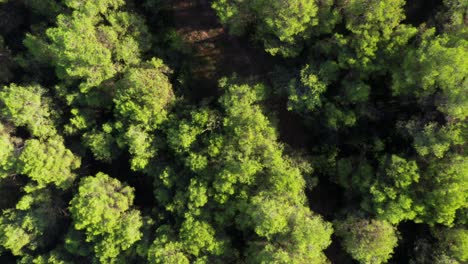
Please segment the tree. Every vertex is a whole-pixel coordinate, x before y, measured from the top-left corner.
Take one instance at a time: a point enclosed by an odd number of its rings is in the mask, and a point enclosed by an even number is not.
[[[180,230],[180,238],[182,242],[183,248],[190,254],[195,256],[199,256],[203,253],[210,253],[214,255],[218,255],[222,252],[221,243],[216,239],[215,235],[215,231],[212,226],[208,223],[196,220],[190,217],[188,217],[182,224]]]
[[[59,234],[60,227],[61,211],[62,206],[60,200],[53,197],[51,193],[46,190],[27,194],[20,199],[15,208],[10,208],[3,211],[0,217],[0,245],[4,248],[11,251],[13,255],[18,256],[25,255],[26,252],[33,252],[45,249],[51,245]]]
[[[84,143],[91,151],[96,159],[102,161],[106,162],[110,162],[118,156],[119,152],[119,148],[117,144],[117,140],[112,133],[116,130],[111,124],[107,123],[102,125],[102,130],[95,129],[83,134]]]
[[[148,38],[147,29],[140,17],[125,12],[115,11],[125,3],[120,0],[105,0],[91,1],[69,0],[64,3],[75,11],[70,15],[59,15],[57,19],[57,27],[48,29],[46,33],[51,42],[49,48],[54,55],[57,75],[66,82],[77,80],[83,81],[80,85],[81,93],[86,93],[92,88],[111,78],[118,72],[125,70],[127,66],[139,64],[140,60],[140,52],[148,50]],[[105,25],[104,21],[108,21],[109,25]],[[129,30],[132,24],[133,29]]]
[[[467,105],[468,32],[466,0],[416,1],[394,0],[209,0],[173,1],[175,14],[190,17],[199,11],[207,11],[199,23],[175,30],[167,16],[165,0],[0,0],[0,87],[0,246],[1,262],[44,264],[87,263],[294,263],[329,264],[326,252],[334,238],[354,260],[364,263],[390,263],[400,237],[396,225],[404,229],[418,223],[410,236],[403,230],[397,258],[406,257],[411,264],[465,262],[468,218]],[[194,81],[189,73],[205,59],[200,55],[218,56],[217,73],[226,73],[231,59],[248,56],[248,66],[258,68],[259,76],[222,78],[216,92],[210,88],[212,78]],[[235,40],[232,44],[208,11],[210,3],[223,26],[236,35],[245,35],[256,43]],[[205,29],[222,35],[196,43],[185,43],[185,37],[205,36]],[[257,43],[266,54],[258,54]]]
[[[313,70],[313,66],[307,65],[301,72],[301,78],[300,83],[295,83],[294,80],[290,83],[288,107],[289,110],[304,111],[312,112],[317,108],[321,107],[323,103],[323,95],[326,91],[328,86],[332,80],[326,80],[324,75],[331,71],[336,72],[336,64],[331,63],[322,65],[323,71],[318,72]],[[333,72],[328,74],[333,75]]]
[[[212,3],[212,7],[216,12],[220,20],[223,24],[227,24],[230,28],[230,31],[236,35],[240,35],[244,33],[246,29],[247,24],[253,19],[248,3],[239,2],[235,2],[230,0],[217,0]]]
[[[226,93],[219,99],[222,111],[215,111],[205,107],[172,115],[164,131],[167,138],[167,148],[177,162],[171,165],[164,163],[155,175],[155,196],[164,209],[177,217],[178,221],[171,228],[181,232],[163,244],[155,241],[154,248],[150,251],[158,254],[158,261],[162,262],[163,256],[172,252],[182,264],[186,260],[203,263],[210,261],[231,262],[239,259],[239,249],[231,247],[233,237],[225,233],[226,227],[241,234],[248,243],[242,250],[248,251],[246,262],[258,263],[280,259],[275,254],[284,254],[288,256],[286,263],[325,263],[326,258],[322,251],[329,245],[332,231],[331,225],[305,207],[305,181],[302,175],[302,168],[294,160],[283,153],[282,145],[277,142],[277,135],[267,116],[263,114],[260,104],[265,95],[265,85],[236,84],[234,79],[222,79],[219,84]],[[261,250],[263,255],[259,257]]]
[[[468,2],[461,0],[444,0],[443,2],[444,6],[444,10],[439,13],[438,16],[440,22],[443,26],[446,31],[454,32],[466,30],[466,13],[468,9]]]
[[[454,34],[443,34],[435,37],[435,29],[431,28],[424,32],[421,36],[421,43],[417,48],[409,49],[408,50],[401,68],[393,73],[393,85],[392,87],[394,94],[414,94],[419,98],[423,99],[435,95],[437,96],[436,105],[438,110],[446,115],[447,119],[464,120],[467,115],[468,102],[465,95],[467,91],[468,59],[466,47],[468,44],[466,38],[460,37]]]
[[[404,124],[400,124],[403,126],[403,130],[412,136],[413,140],[413,146],[420,156],[429,158],[429,157],[433,156],[439,159],[443,158],[446,154],[451,152],[450,150],[457,146],[463,145],[465,141],[462,131],[466,130],[466,125],[462,122],[458,123],[450,123],[446,125],[439,125],[435,122],[424,124],[416,120],[412,120]]]
[[[368,193],[371,186],[375,180],[375,170],[371,165],[368,160],[360,160],[353,157],[348,157],[337,160],[335,170],[337,175],[334,180],[348,191],[353,190],[362,194],[364,193]]]
[[[466,249],[468,248],[468,230],[461,228],[444,228],[446,229],[436,230],[435,235],[439,240],[439,244],[441,248],[442,252],[446,253],[447,255],[452,256],[459,261],[463,262],[468,260],[468,253]]]
[[[308,37],[308,30],[313,26],[318,24],[317,14],[318,12],[318,7],[315,1],[309,1],[305,0],[299,1],[270,1],[258,0],[252,1],[251,8],[255,13],[259,20],[256,30],[264,44],[266,51],[273,55],[280,54],[286,57],[296,56],[300,52],[300,48],[295,47],[300,41]],[[268,37],[271,35],[275,37]]]
[[[329,20],[322,22],[333,24],[336,16],[330,14],[331,1],[321,1],[319,4],[315,1],[302,0],[300,1],[288,1],[280,0],[270,1],[258,0],[246,2],[227,0],[218,0],[213,3],[213,8],[216,10],[221,22],[227,24],[235,34],[243,34],[248,24],[253,24],[257,39],[263,42],[266,51],[273,55],[281,55],[285,57],[293,57],[298,55],[302,49],[303,42],[310,37],[312,28],[318,31],[320,29],[327,31],[330,26],[324,26],[318,27],[319,23],[319,17]],[[322,8],[319,12],[319,7]]]
[[[124,5],[126,3],[122,0],[95,0],[91,1],[73,0],[64,0],[65,5],[72,9],[82,12],[90,16],[96,16],[100,13],[103,14],[107,14],[111,10],[116,9]]]
[[[196,143],[198,137],[205,132],[212,130],[215,127],[219,120],[217,114],[212,110],[208,108],[203,108],[195,111],[190,111],[190,120],[181,119],[174,122],[167,129],[167,144],[174,152],[179,153],[183,153],[190,150],[191,146]],[[171,121],[175,121],[173,118]]]
[[[139,126],[130,126],[124,136],[125,141],[129,148],[129,152],[132,156],[130,163],[132,169],[136,171],[137,170],[143,170],[149,163],[151,158],[153,158],[156,154],[156,147],[154,143],[154,140],[149,132],[145,131],[146,130]]]
[[[369,189],[370,197],[370,201],[371,207],[367,208],[392,224],[396,224],[403,220],[407,219],[411,220],[418,216],[422,209],[418,202],[414,200],[415,194],[414,195],[415,188],[420,179],[417,163],[413,161],[408,161],[396,155],[392,155],[381,159],[381,170],[376,179]]]
[[[62,3],[51,0],[20,0],[24,5],[30,9],[36,14],[38,14],[52,21],[61,12],[63,12],[63,7]]]
[[[83,230],[86,235],[86,241],[90,242],[94,244],[94,253],[99,260],[104,263],[112,263],[116,261],[116,257],[124,251],[130,248],[136,241],[140,240],[142,235],[140,231],[142,224],[142,219],[139,211],[131,208],[133,203],[134,196],[132,188],[123,184],[103,173],[99,173],[94,177],[91,176],[81,179],[78,192],[70,202],[70,210],[74,223],[74,227],[78,230]]]
[[[117,85],[116,95],[114,99],[115,107],[115,112],[119,120],[125,121],[131,124],[140,125],[144,126],[149,129],[154,129],[163,121],[167,118],[167,110],[174,101],[174,95],[171,84],[167,76],[169,70],[160,59],[153,59],[138,68],[131,68],[127,70],[124,76]]]
[[[399,31],[401,22],[405,17],[403,9],[405,2],[404,0],[386,0],[382,1],[368,0],[354,0],[350,1],[341,1],[343,8],[343,13],[346,23],[346,28],[352,33],[344,42],[344,49],[351,48],[354,54],[348,57],[348,52],[341,52],[340,57],[340,62],[344,63],[353,68],[356,67],[361,71],[365,71],[376,57],[376,54],[382,44],[392,40],[395,31]]]
[[[114,113],[118,121],[116,125],[117,129],[121,134],[118,140],[120,146],[128,146],[130,154],[132,155],[131,166],[133,170],[141,170],[146,167],[150,159],[154,157],[156,152],[151,135],[159,126],[163,122],[167,120],[168,112],[175,99],[171,84],[166,74],[170,72],[168,67],[164,65],[160,59],[153,59],[137,68],[131,68],[126,71],[123,78],[117,83],[114,101],[115,105]]]
[[[253,198],[252,206],[248,212],[255,227],[255,231],[258,236],[267,238],[267,242],[259,241],[252,241],[248,250],[248,261],[255,263],[326,263],[329,262],[322,251],[330,245],[330,237],[333,232],[331,224],[326,222],[319,216],[312,213],[308,208],[291,206],[287,201],[277,201],[281,197],[275,198],[269,198],[267,194],[262,194]]]
[[[66,189],[70,187],[76,176],[73,171],[79,168],[81,164],[80,158],[76,156],[64,146],[63,139],[57,136],[44,141],[42,141],[35,139],[26,140],[23,151],[21,153],[18,158],[18,171],[21,173],[26,175],[39,185],[37,187],[45,187],[49,184],[53,184],[62,189]]]
[[[335,226],[337,235],[342,239],[342,246],[352,257],[361,263],[375,264],[384,263],[391,258],[392,253],[398,242],[398,234],[396,228],[386,221],[371,219],[371,220],[359,218],[352,216],[350,216],[342,221],[338,221]]]
[[[70,254],[69,254],[62,248],[56,248],[49,252],[36,256],[29,255],[22,257],[20,261],[17,263],[26,264],[72,264],[77,263]]]
[[[468,162],[464,156],[453,155],[446,158],[446,159],[431,163],[425,172],[421,176],[421,183],[424,188],[420,189],[423,197],[422,201],[425,208],[422,218],[425,222],[432,225],[437,224],[443,224],[448,226],[452,226],[456,220],[457,214],[467,207],[468,195]]]
[[[45,96],[46,90],[37,85],[27,86],[19,86],[12,84],[3,88],[0,92],[0,113],[7,121],[11,122],[17,126],[23,126],[27,127],[31,134],[36,137],[43,138],[55,135],[57,132],[54,126],[53,117],[52,115],[53,111],[50,98]]]
[[[257,104],[264,96],[264,87],[260,85],[251,87],[247,85],[238,85],[221,82],[226,92],[220,101],[224,108],[225,114],[223,129],[225,134],[221,151],[225,164],[214,184],[214,188],[217,193],[214,197],[219,203],[229,207],[238,205],[242,210],[236,221],[238,226],[244,230],[252,229],[259,238],[252,239],[249,246],[248,260],[255,263],[273,261],[288,263],[323,263],[326,259],[322,252],[329,244],[332,231],[330,224],[308,210],[304,205],[304,194],[305,182],[298,167],[294,166],[284,154],[282,148],[277,142],[277,137],[273,128]],[[253,198],[247,200],[249,196]]]
[[[0,179],[7,177],[14,169],[16,162],[14,139],[11,138],[10,134],[5,126],[0,123]]]
[[[81,78],[86,82],[81,86],[83,91],[100,84],[105,80],[110,78],[115,74],[116,70],[112,61],[112,53],[102,42],[98,40],[98,34],[95,27],[96,19],[78,12],[74,12],[71,16],[60,15],[57,20],[58,28],[51,28],[47,30],[47,36],[51,39],[52,43],[50,48],[56,56],[57,74],[61,79],[74,79]],[[102,31],[103,41],[108,40],[104,37],[112,37],[104,35],[108,32]],[[80,45],[76,45],[79,39]]]
[[[175,235],[173,230],[168,226],[163,225],[157,229],[156,234],[156,238],[148,251],[148,259],[149,263],[160,264],[166,263],[171,264],[186,264],[190,263],[188,258],[183,252],[182,246],[180,242],[175,241]]]

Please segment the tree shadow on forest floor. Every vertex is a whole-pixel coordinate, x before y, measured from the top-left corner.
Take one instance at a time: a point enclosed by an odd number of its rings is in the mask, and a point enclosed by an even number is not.
[[[249,41],[248,37],[237,37],[228,34],[227,29],[221,25],[215,12],[207,0],[174,0],[172,3],[173,21],[176,32],[182,39],[186,43],[190,46],[193,56],[188,63],[189,74],[187,87],[190,91],[190,97],[196,102],[209,97],[217,98],[222,94],[218,87],[218,80],[225,76],[231,76],[234,72],[240,77],[248,79],[254,78],[258,79],[262,79],[271,68],[273,58],[269,56],[262,50],[256,47]]]

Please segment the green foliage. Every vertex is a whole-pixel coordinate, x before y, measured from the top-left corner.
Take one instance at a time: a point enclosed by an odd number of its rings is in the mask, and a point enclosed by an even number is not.
[[[19,256],[23,255],[27,252],[32,252],[43,249],[53,243],[56,236],[59,235],[56,231],[59,226],[60,212],[60,206],[53,199],[51,193],[44,191],[24,195],[14,208],[4,210],[0,218],[0,245],[11,252],[14,256]]]
[[[243,34],[246,28],[246,26],[250,21],[252,19],[248,4],[244,3],[236,2],[228,0],[217,0],[212,3],[212,6],[216,12],[221,22],[225,24],[229,25],[231,32],[237,35]]]
[[[268,243],[256,242],[252,242],[248,254],[248,259],[253,263],[327,263],[328,261],[322,251],[330,245],[330,237],[333,231],[330,223],[325,222],[318,216],[313,214],[307,209],[303,207],[298,208],[287,204],[285,201],[276,201],[267,197],[262,197],[254,196],[253,206],[250,212],[252,219],[256,226],[255,230],[257,235],[268,238]]]
[[[148,252],[148,259],[149,263],[160,264],[166,263],[171,264],[186,264],[190,263],[189,259],[186,257],[182,251],[182,245],[178,242],[174,241],[174,231],[168,226],[162,226],[157,229],[156,235],[156,239],[153,243]]]
[[[326,92],[328,83],[320,80],[320,77],[314,71],[310,70],[310,66],[306,66],[301,72],[301,82],[297,86],[293,81],[290,85],[288,108],[290,110],[294,109],[301,110],[303,109],[311,112],[322,105],[322,94]]]
[[[345,109],[341,109],[336,106],[335,104],[328,102],[327,102],[324,107],[324,112],[326,119],[327,124],[326,125],[330,128],[334,130],[337,130],[343,127],[349,127],[355,125],[356,121],[356,115],[353,111]]]
[[[270,1],[258,0],[245,2],[241,1],[218,0],[213,3],[213,7],[216,11],[222,22],[228,25],[234,34],[242,34],[248,24],[254,23],[257,36],[256,37],[263,42],[266,51],[273,55],[279,54],[286,57],[293,57],[298,55],[302,49],[301,44],[305,40],[313,27],[318,25],[318,4],[314,1],[303,0],[297,1],[284,1],[280,0]],[[330,6],[330,1],[324,1],[324,9]],[[326,16],[322,12],[321,16]]]
[[[380,217],[394,224],[396,224],[403,220],[409,219],[410,220],[415,218],[421,209],[414,200],[414,187],[419,181],[420,177],[417,164],[413,161],[408,161],[396,155],[393,155],[388,157],[384,157],[381,161],[381,171],[377,178],[371,186],[370,191],[372,203],[372,210]]]
[[[399,256],[412,264],[433,263],[463,263],[467,261],[468,187],[468,164],[465,151],[467,136],[468,39],[466,1],[456,0],[429,4],[418,1],[392,0],[217,0],[213,1],[35,0],[0,1],[0,221],[0,260],[22,263],[205,263],[330,263],[323,251],[330,246],[333,232],[348,254],[333,255],[332,261],[371,263],[396,262],[390,258],[400,239]],[[213,74],[200,79],[199,69],[209,60]],[[230,33],[247,36],[256,42],[230,36],[214,19],[215,14]],[[232,69],[241,71],[232,78],[222,78],[216,88],[214,77],[231,74]],[[394,226],[402,223],[402,238]],[[266,51],[264,55],[254,46],[258,44]]]
[[[72,255],[67,252],[63,247],[58,247],[46,253],[41,254],[36,256],[28,255],[25,256],[20,259],[17,263],[26,264],[71,264],[78,263],[74,259]]]
[[[240,225],[252,226],[258,236],[263,237],[268,243],[252,241],[250,248],[251,252],[256,252],[261,249],[262,254],[248,254],[252,262],[262,262],[279,258],[285,254],[289,257],[282,262],[289,263],[302,263],[306,260],[320,263],[326,261],[322,251],[330,244],[331,225],[309,211],[303,205],[304,200],[303,191],[305,183],[298,168],[293,166],[283,154],[280,146],[275,143],[276,135],[268,121],[255,103],[262,99],[264,87],[260,86],[250,87],[246,85],[226,85],[226,94],[220,99],[227,113],[224,119],[224,128],[227,134],[223,154],[226,160],[227,169],[222,170],[220,175],[224,182],[216,180],[214,184],[215,190],[222,195],[219,202],[224,203],[225,199],[237,193],[242,194],[240,187],[256,183],[260,180],[264,186],[258,194],[253,196],[247,211],[249,221],[240,223]],[[233,165],[238,163],[238,158],[242,158],[242,165]],[[270,176],[266,178],[259,177],[264,173]],[[282,249],[283,244],[291,245]]]
[[[53,184],[62,189],[65,189],[71,186],[76,176],[73,170],[77,169],[81,166],[80,158],[76,156],[64,146],[63,140],[59,137],[54,137],[44,141],[33,139],[27,140],[23,150],[18,158],[18,169],[20,173],[27,175],[41,187],[44,187],[49,184]]]
[[[98,86],[104,81],[110,79],[118,72],[124,71],[127,65],[135,65],[140,62],[139,53],[148,49],[147,30],[140,17],[124,12],[119,12],[114,9],[124,4],[122,0],[106,1],[99,0],[93,1],[70,0],[65,3],[75,10],[71,15],[59,15],[57,19],[57,27],[48,29],[46,33],[51,42],[49,48],[54,55],[56,68],[58,77],[66,81],[79,80],[85,81],[80,86],[82,92],[86,93],[92,88]]]
[[[342,43],[346,46],[342,49],[352,48],[354,54],[349,56],[347,52],[340,53],[340,62],[344,63],[352,67],[360,68],[361,71],[366,69],[375,57],[379,47],[383,43],[390,42],[394,36],[394,32],[398,30],[400,22],[405,18],[403,8],[405,0],[386,0],[382,1],[368,0],[353,0],[349,1],[341,1],[343,6],[343,13],[346,23],[346,28],[351,32],[351,36]]]
[[[21,0],[25,6],[26,6],[31,9],[34,13],[39,14],[52,20],[53,19],[61,12],[63,7],[60,2],[59,2],[52,0]]]
[[[367,162],[361,162],[357,163],[351,159],[340,159],[337,164],[338,173],[337,182],[348,190],[363,195],[364,200],[362,204],[363,208],[375,214],[380,218],[395,224],[405,220],[413,220],[417,222],[423,222],[431,225],[442,224],[448,226],[453,226],[457,218],[463,222],[463,211],[466,207],[467,195],[467,163],[462,156],[454,155],[448,155],[442,159],[428,160],[432,162],[420,169],[414,161],[408,161],[396,155],[381,158],[380,166],[375,177],[372,166]]]
[[[425,222],[432,224],[443,224],[448,226],[452,226],[459,211],[467,208],[468,194],[468,162],[465,156],[452,156],[443,161],[434,162],[430,164],[426,172],[422,175],[421,179],[424,183],[422,192],[424,193],[424,202],[426,209],[423,218]]]
[[[451,147],[463,145],[464,140],[462,131],[466,130],[466,125],[459,123],[452,123],[445,126],[438,126],[437,123],[432,123],[425,124],[423,128],[422,126],[416,122],[412,121],[405,124],[405,128],[413,137],[414,142],[413,144],[415,149],[420,156],[425,156],[432,155],[438,158],[443,158],[445,154],[449,151]]]
[[[259,85],[252,87],[245,85],[229,85],[225,87],[227,93],[219,100],[226,112],[223,124],[226,135],[225,138],[224,148],[221,152],[224,156],[226,167],[221,171],[219,181],[214,181],[214,186],[219,193],[220,202],[235,192],[235,186],[237,182],[241,184],[250,184],[254,183],[255,175],[266,168],[271,177],[264,180],[271,183],[272,187],[281,192],[288,189],[293,201],[298,202],[302,188],[304,187],[304,182],[298,169],[291,167],[287,160],[282,158],[282,147],[276,143],[277,137],[274,129],[270,124],[267,118],[262,112],[257,102],[262,99],[264,91],[264,86]],[[237,167],[240,158],[243,162],[243,166]],[[289,175],[289,179],[285,179],[285,175]]]
[[[45,96],[46,91],[39,86],[19,86],[12,84],[3,88],[0,92],[0,110],[3,118],[17,126],[26,126],[32,135],[41,138],[52,136],[57,133],[53,123],[51,103],[49,98]]]
[[[170,71],[168,67],[164,65],[160,59],[153,59],[137,68],[131,68],[126,71],[123,77],[116,85],[116,92],[114,100],[115,106],[114,112],[117,119],[121,121],[115,126],[123,135],[118,139],[118,143],[121,147],[127,145],[132,158],[130,162],[133,170],[143,170],[148,164],[150,159],[154,157],[156,152],[152,135],[157,128],[167,119],[168,111],[175,100],[173,91],[167,75]],[[107,136],[109,140],[111,136]]]
[[[56,56],[57,64],[57,73],[60,78],[82,78],[87,82],[83,86],[82,90],[86,91],[90,87],[99,85],[105,80],[112,77],[116,71],[112,62],[112,52],[106,48],[104,44],[98,41],[97,31],[95,27],[96,19],[76,12],[71,16],[60,15],[57,21],[58,27],[49,29],[46,34],[51,40],[53,44],[50,48]],[[102,33],[104,41],[111,37],[113,32],[107,32],[102,29]]]
[[[102,131],[96,130],[92,130],[91,132],[83,134],[84,143],[91,151],[96,159],[101,161],[108,162],[115,158],[119,154],[119,150],[117,145],[116,140],[112,134],[114,129],[111,124],[103,124]]]
[[[73,9],[84,13],[89,16],[95,16],[99,14],[99,13],[103,14],[107,13],[109,9],[112,10],[124,5],[124,0],[94,0],[90,1],[76,0],[64,0],[65,5]]]
[[[216,120],[216,114],[208,109],[200,109],[200,110],[191,112],[191,121],[182,120],[178,122],[172,126],[168,128],[167,133],[167,142],[169,146],[173,151],[177,152],[181,152],[189,150],[192,144],[194,144],[198,136],[204,132],[211,130],[215,126]]]
[[[468,3],[463,0],[443,0],[444,8],[446,9],[439,14],[439,20],[443,23],[444,29],[447,31],[455,32],[465,30],[466,33],[466,16],[468,8]]]
[[[0,179],[7,177],[11,173],[15,166],[16,159],[15,154],[15,148],[14,141],[11,137],[6,128],[0,122]]]
[[[318,24],[317,18],[318,6],[314,1],[303,0],[297,1],[269,1],[260,0],[251,2],[251,8],[260,21],[258,21],[257,32],[261,37],[266,51],[273,55],[280,54],[287,57],[297,56],[300,50],[294,45],[301,40],[307,38],[305,32],[313,26]],[[275,37],[268,37],[272,35]]]
[[[183,244],[184,249],[189,253],[195,256],[199,256],[200,252],[203,251],[209,252],[215,254],[220,251],[219,247],[220,247],[219,243],[215,237],[215,230],[208,223],[188,218],[182,225],[180,231],[180,238]]]
[[[99,173],[94,177],[87,177],[82,179],[77,194],[70,203],[70,210],[77,230],[83,230],[86,234],[86,242],[94,242],[94,251],[98,259],[102,262],[114,262],[116,258],[121,252],[130,248],[136,241],[140,240],[142,235],[139,229],[143,223],[139,211],[131,208],[134,198],[133,189],[125,185],[103,173]]]
[[[125,140],[129,147],[129,151],[132,156],[130,161],[132,170],[141,170],[145,168],[148,164],[150,159],[156,155],[156,149],[153,143],[153,140],[150,134],[139,127],[131,126],[128,130],[125,135]]]
[[[361,263],[377,264],[381,263],[385,263],[389,260],[398,241],[398,234],[395,227],[393,227],[389,222],[374,219],[370,220],[358,218],[351,216],[344,220],[336,223],[336,233],[342,240],[342,246],[353,258]]]
[[[353,164],[357,162],[350,158],[345,158],[338,160],[336,166],[337,176],[335,181],[342,186],[347,189],[354,189],[359,192],[364,193],[368,192],[371,186],[374,182],[375,175],[373,167],[366,160],[360,161],[356,164]]]
[[[166,261],[181,262],[192,261],[207,262],[203,258],[214,259],[222,258],[221,262],[238,259],[235,252],[229,246],[229,240],[224,239],[226,235],[220,226],[232,225],[239,232],[244,233],[249,244],[247,250],[247,262],[258,263],[280,259],[280,255],[288,256],[283,263],[325,263],[326,258],[322,251],[330,244],[331,225],[318,216],[309,211],[304,205],[305,199],[304,194],[305,182],[301,175],[302,167],[283,154],[282,146],[277,143],[277,135],[269,120],[264,114],[259,104],[265,95],[265,85],[236,85],[233,80],[223,79],[220,84],[225,93],[219,100],[223,111],[218,112],[205,108],[198,110],[191,110],[181,119],[172,119],[166,131],[168,147],[180,162],[181,170],[166,168],[155,177],[155,197],[168,211],[180,216],[184,220],[174,228],[180,230],[179,238],[174,232],[163,244],[157,239],[153,245],[151,258],[158,263]],[[174,260],[167,259],[167,251],[174,252]]]
[[[349,36],[343,36],[340,29],[333,37],[342,51],[339,56],[340,64],[344,67],[361,68],[361,70],[371,69],[373,60],[377,57],[378,48],[385,47],[392,51],[394,45],[403,42],[416,32],[413,28],[399,24],[405,17],[403,9],[405,0],[389,0],[381,1],[367,0],[339,1],[335,3],[329,0],[315,1],[285,1],[281,0],[269,1],[259,0],[251,1],[217,0],[212,4],[222,23],[227,25],[234,34],[243,34],[249,26],[254,28],[255,38],[263,42],[266,51],[273,55],[279,54],[285,57],[295,57],[302,51],[304,42],[308,42],[309,38],[332,33],[335,27],[343,17]]]
[[[69,124],[66,124],[64,128],[64,133],[68,134],[69,135],[77,134],[78,132],[83,130],[88,129],[94,125],[95,125],[95,121],[93,117],[93,111],[90,109],[83,109],[73,108],[70,112],[72,116],[70,117]]]
[[[74,228],[72,226],[67,230],[69,231],[65,234],[64,243],[64,247],[66,251],[74,255],[79,256],[91,256],[93,251],[92,245],[86,242],[86,236],[83,231],[79,231]]]
[[[414,93],[417,97],[424,98],[433,94],[438,94],[436,105],[438,110],[447,115],[449,118],[462,120],[467,116],[468,102],[465,95],[468,90],[468,82],[466,76],[468,76],[468,56],[466,47],[468,43],[467,39],[453,34],[445,34],[434,37],[435,29],[429,29],[421,35],[422,39],[420,45],[415,49],[409,49],[404,60],[400,71],[396,71],[393,75],[393,90],[395,94]]]
[[[468,253],[466,249],[468,248],[468,230],[460,228],[454,228],[452,229],[444,229],[436,231],[436,236],[439,240],[440,246],[444,252],[458,260],[463,262],[468,260]]]
[[[154,129],[167,118],[167,111],[174,99],[174,95],[172,90],[172,86],[166,74],[170,72],[160,59],[154,59],[138,68],[132,68],[127,71],[117,85],[116,94],[114,100],[116,109],[115,112],[120,120],[124,120],[132,124],[136,124],[144,126],[148,129]]]
[[[365,82],[359,81],[352,81],[344,80],[342,83],[343,88],[344,92],[344,96],[343,97],[347,99],[351,103],[366,103],[369,98],[370,93],[371,91],[371,87],[367,84]]]

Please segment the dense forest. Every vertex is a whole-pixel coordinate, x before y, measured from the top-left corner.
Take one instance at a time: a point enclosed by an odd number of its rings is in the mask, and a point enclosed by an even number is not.
[[[468,0],[65,0],[0,0],[0,263],[66,264],[79,263],[134,263],[201,264],[222,263],[341,264],[362,263],[459,264],[468,262],[468,161],[465,149],[468,139]]]

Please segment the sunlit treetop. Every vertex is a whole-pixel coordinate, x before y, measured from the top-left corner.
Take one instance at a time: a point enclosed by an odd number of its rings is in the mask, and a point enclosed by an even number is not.
[[[54,126],[52,115],[53,111],[50,98],[46,96],[46,90],[37,85],[27,86],[19,86],[15,84],[3,87],[0,91],[0,112],[3,118],[19,127],[22,126],[26,127],[32,135],[41,138],[43,138],[55,135],[57,132]]]
[[[175,99],[171,84],[168,78],[169,69],[165,66],[161,60],[157,59],[153,59],[140,67],[128,69],[125,73],[123,77],[118,83],[116,93],[114,100],[115,106],[115,112],[118,118],[123,121],[127,121],[129,124],[142,125],[149,129],[154,128],[167,118],[167,111]]]
[[[95,176],[90,176],[82,179],[79,186],[78,192],[70,202],[70,210],[74,223],[74,227],[78,230],[83,230],[86,235],[86,240],[94,243],[94,251],[97,258],[103,263],[115,262],[118,255],[132,246],[136,241],[140,240],[142,235],[140,229],[143,223],[140,212],[132,208],[134,196],[134,189],[103,173],[99,173]]]
[[[424,98],[433,94],[437,95],[436,105],[438,109],[452,119],[457,119],[462,120],[467,116],[468,110],[468,102],[466,94],[468,93],[468,48],[468,40],[452,34],[446,34],[435,36],[435,29],[429,29],[421,35],[422,40],[418,47],[409,49],[403,62],[401,69],[393,74],[393,90],[395,94],[403,94],[414,93],[419,97]]]
[[[81,159],[64,146],[63,139],[57,136],[44,141],[42,141],[35,139],[26,140],[24,148],[18,158],[18,172],[26,175],[38,184],[39,187],[44,187],[49,184],[53,184],[62,189],[70,188],[76,176],[75,170],[79,168],[81,164]]]
[[[99,86],[102,82],[111,78],[118,72],[120,72],[130,65],[134,65],[140,63],[140,53],[149,48],[147,28],[140,17],[129,13],[116,10],[116,8],[123,4],[123,1],[67,1],[69,5],[77,9],[70,15],[60,14],[57,19],[57,27],[50,28],[45,32],[52,43],[48,46],[54,57],[58,77],[67,82],[75,80],[82,80],[80,87],[83,93],[94,87]],[[101,12],[103,16],[98,15]]]

